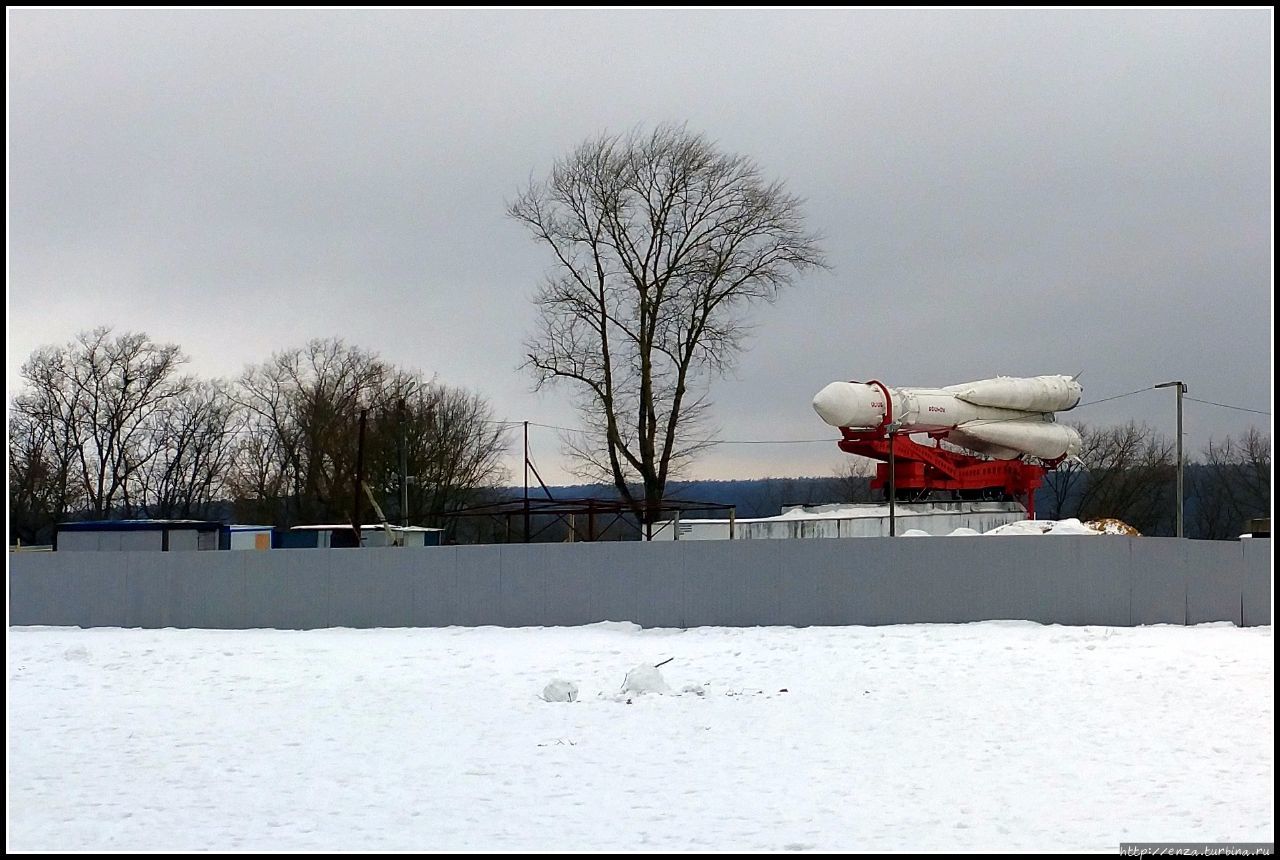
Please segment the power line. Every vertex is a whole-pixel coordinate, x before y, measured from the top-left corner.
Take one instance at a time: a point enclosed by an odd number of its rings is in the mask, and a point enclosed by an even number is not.
[[[1154,390],[1151,386],[1142,388],[1122,394],[1112,396],[1080,404],[1072,408],[1080,408],[1127,397],[1147,391]]]
[[[712,440],[709,445],[775,445],[800,444],[832,444],[840,440],[832,437],[819,439],[786,439]],[[1152,390],[1149,386],[1128,392],[1079,404],[1075,408],[1081,408],[1131,396]],[[590,432],[580,428],[572,428],[529,421],[528,426],[565,432],[577,433]],[[987,425],[1011,421],[1026,420],[1026,415],[1017,415],[1006,418],[981,420],[983,425]],[[526,422],[516,421],[490,421],[489,423],[514,426],[520,426]]]
[[[840,440],[833,438],[820,439],[778,439],[710,440],[709,445],[780,445],[803,444],[831,444]],[[1132,391],[1078,404],[1072,409],[1078,409],[1129,397],[1153,390],[1149,385]],[[1271,415],[1267,412],[1187,397],[1186,399],[1201,403],[1263,415]],[[528,426],[574,433],[589,432],[579,428],[572,428],[530,421]],[[1010,421],[1027,420],[1025,415],[1018,415],[1005,418],[981,420],[983,426]],[[489,423],[520,427],[524,422],[517,421],[490,421]]]
[[[831,444],[839,440],[833,438],[827,438],[823,439],[804,439],[782,440],[714,440],[710,444],[722,445],[720,444],[739,445],[770,444],[811,444],[818,443]]]
[[[1184,395],[1184,399],[1204,404],[1262,415],[1271,416],[1271,412],[1258,410],[1194,398],[1189,396]]]

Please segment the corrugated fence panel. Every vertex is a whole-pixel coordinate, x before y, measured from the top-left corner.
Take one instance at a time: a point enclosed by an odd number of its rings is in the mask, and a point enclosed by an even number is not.
[[[410,571],[413,586],[413,627],[439,627],[457,623],[461,602],[457,585],[458,547],[437,547],[428,552],[392,552],[392,563]]]
[[[1230,621],[1241,625],[1244,585],[1244,558],[1238,543],[1186,540],[1183,548],[1187,570],[1187,624],[1221,621]]]
[[[1041,537],[870,538],[521,545],[244,552],[90,552],[10,553],[10,625],[311,629],[322,627],[480,626],[576,625],[608,620],[634,622],[647,627],[886,624],[1021,619],[1044,623],[1113,625],[1223,621],[1253,625],[1270,623],[1270,541],[1215,542],[1152,538],[1057,536]]]
[[[1245,567],[1245,580],[1243,592],[1243,623],[1248,626],[1271,625],[1271,603],[1273,571],[1270,539],[1247,539],[1240,541],[1241,554]]]
[[[170,582],[172,601],[169,612],[173,626],[185,628],[234,629],[244,626],[247,615],[247,563],[250,552],[190,552],[191,558],[173,570]],[[141,553],[133,553],[135,565]],[[129,574],[132,580],[133,565]]]
[[[501,563],[503,546],[497,545],[456,547],[456,565],[455,596],[457,600],[455,618],[447,626],[455,625],[466,626],[501,625]]]
[[[1187,551],[1180,545],[1186,542],[1173,538],[1142,538],[1130,540],[1131,625],[1158,624],[1185,624],[1187,617]]]

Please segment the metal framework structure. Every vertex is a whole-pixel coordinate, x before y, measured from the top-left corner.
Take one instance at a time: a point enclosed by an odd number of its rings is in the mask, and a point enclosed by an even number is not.
[[[904,436],[890,440],[889,434],[872,435],[843,429],[844,438],[837,443],[841,450],[878,461],[877,472],[870,485],[873,490],[887,489],[890,483],[894,484],[896,500],[921,500],[934,490],[951,491],[959,498],[972,500],[1012,498],[1024,501],[1029,515],[1035,518],[1034,496],[1050,466],[1016,460],[987,460],[971,455],[917,443]]]
[[[568,529],[568,541],[595,541],[600,539],[616,524],[636,515],[635,507],[620,499],[580,498],[555,500],[548,492],[548,498],[525,498],[472,506],[442,515],[451,519],[474,517],[489,518],[504,522],[506,527],[506,542],[512,542],[512,520],[517,517],[526,525],[517,541],[532,542],[560,523]],[[662,514],[671,514],[677,530],[681,513],[688,511],[728,511],[731,524],[736,515],[736,506],[730,504],[684,500],[667,500],[649,509],[651,523],[639,527],[643,538],[652,538],[652,520],[663,519]],[[530,525],[534,517],[551,518],[535,529]]]

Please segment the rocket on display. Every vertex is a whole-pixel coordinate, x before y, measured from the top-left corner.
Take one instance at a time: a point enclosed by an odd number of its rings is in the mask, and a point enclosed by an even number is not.
[[[1074,377],[1050,375],[1027,378],[1001,377],[939,388],[889,388],[878,382],[832,382],[815,395],[812,406],[824,422],[834,427],[871,434],[894,431],[896,435],[925,434],[995,459],[1010,460],[1025,456],[1054,461],[1077,454],[1082,441],[1076,429],[1055,422],[1054,413],[1075,408],[1084,390]]]

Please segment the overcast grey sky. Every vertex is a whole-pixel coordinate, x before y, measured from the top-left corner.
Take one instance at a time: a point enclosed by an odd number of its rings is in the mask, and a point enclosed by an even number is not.
[[[1272,23],[1271,11],[684,12],[680,11],[25,11],[7,12],[9,121],[8,389],[32,349],[104,323],[182,344],[198,373],[231,376],[277,349],[332,334],[486,395],[502,418],[572,424],[567,390],[532,394],[519,349],[535,318],[528,297],[550,259],[503,211],[518,187],[588,136],[666,120],[685,121],[729,150],[749,155],[807,200],[808,226],[823,233],[832,271],[809,276],[758,316],[756,334],[735,375],[713,385],[714,415],[725,439],[810,439],[832,435],[811,410],[811,396],[829,380],[878,378],[890,385],[944,385],[1000,374],[1083,373],[1086,402],[1181,376],[1193,397],[1271,411]],[[844,457],[832,445],[721,446],[698,461],[697,477],[828,474]],[[1101,424],[1139,418],[1173,433],[1173,392],[1153,391],[1065,415]],[[1190,446],[1271,418],[1187,403]],[[563,480],[555,434],[538,430],[533,444],[549,480]]]

